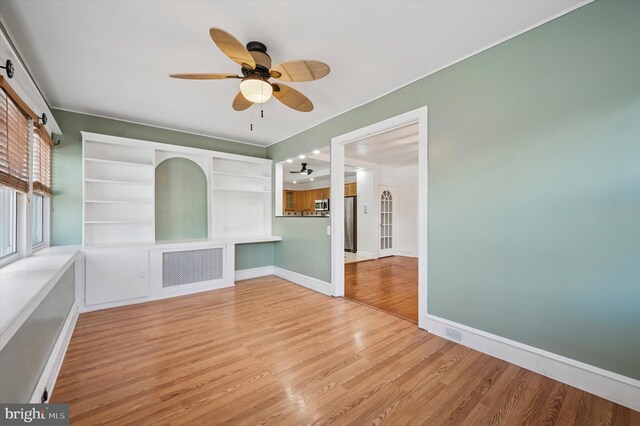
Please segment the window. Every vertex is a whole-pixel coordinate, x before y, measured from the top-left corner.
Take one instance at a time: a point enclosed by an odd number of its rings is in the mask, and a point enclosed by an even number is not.
[[[49,221],[49,198],[51,194],[51,162],[53,142],[45,127],[38,123],[39,118],[17,94],[4,78],[0,75],[0,268],[20,258],[31,255],[36,247],[48,245]],[[29,221],[31,225],[31,234],[29,234]]]
[[[48,135],[45,127],[41,125],[34,125],[33,153],[33,192],[49,196],[52,194],[51,187],[51,151],[53,146],[53,142],[50,136]]]
[[[44,227],[44,213],[43,215],[44,197],[38,194],[34,194],[32,198],[32,246],[36,246],[41,245],[44,241],[44,235],[43,231]]]
[[[27,193],[29,189],[29,152],[31,119],[20,103],[16,102],[17,97],[7,84],[3,84],[0,91],[0,183],[5,187]]]
[[[4,258],[17,252],[17,192],[0,186],[0,258]]]

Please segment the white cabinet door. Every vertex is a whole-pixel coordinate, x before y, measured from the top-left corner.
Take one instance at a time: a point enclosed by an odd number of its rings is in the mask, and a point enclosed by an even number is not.
[[[149,295],[149,281],[148,277],[149,265],[149,249],[105,249],[103,250],[86,250],[86,286],[85,301],[86,305],[92,305],[113,302],[142,297]]]

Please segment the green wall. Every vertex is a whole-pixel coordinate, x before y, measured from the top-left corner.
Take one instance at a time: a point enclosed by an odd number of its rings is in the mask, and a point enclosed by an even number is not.
[[[73,263],[43,300],[0,352],[0,403],[24,403],[29,402],[73,304],[75,299],[75,267]]]
[[[268,243],[244,244],[235,245],[235,271],[274,265],[274,243],[266,242]]]
[[[200,239],[208,237],[207,190],[207,180],[204,172],[198,164],[186,158],[175,157],[164,160],[156,166],[155,173],[155,236],[157,240]]]
[[[53,167],[52,176],[53,192],[51,222],[51,245],[76,245],[82,242],[82,140],[80,132],[83,131],[198,148],[262,158],[266,158],[266,148],[257,146],[153,127],[83,114],[53,109],[53,113],[62,131],[62,135],[54,135],[54,139],[61,142],[53,151]],[[253,267],[272,265],[273,253],[272,243],[260,243],[250,255],[256,257],[244,259],[246,249],[241,250],[235,261],[243,264],[257,264]]]
[[[458,322],[640,380],[640,260],[640,1],[599,1],[588,5],[268,148],[268,157],[277,161],[330,143],[330,138],[422,106],[429,106],[429,164],[428,313]],[[283,242],[275,247],[275,265],[328,281],[330,268],[328,220],[275,218],[275,233],[283,235]]]

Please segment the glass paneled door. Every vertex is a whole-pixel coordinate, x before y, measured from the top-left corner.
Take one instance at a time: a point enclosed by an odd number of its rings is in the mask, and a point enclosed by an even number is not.
[[[394,254],[393,222],[394,200],[394,189],[386,186],[379,186],[379,231],[379,257],[390,256]]]

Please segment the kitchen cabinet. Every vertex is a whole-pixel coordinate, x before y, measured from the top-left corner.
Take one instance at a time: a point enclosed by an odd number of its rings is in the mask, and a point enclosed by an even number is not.
[[[284,210],[287,211],[294,211],[295,209],[295,196],[296,191],[290,191],[284,190],[283,192],[283,196]]]
[[[305,199],[304,207],[303,211],[315,211],[316,190],[306,190],[308,191],[304,191],[304,201]]]
[[[295,191],[295,197],[294,210],[299,211],[305,210],[304,209],[304,205],[305,201],[304,192],[302,191]]]
[[[347,196],[357,196],[357,184],[355,183],[349,183],[344,185],[344,195]]]
[[[317,199],[326,199],[330,198],[330,188],[319,188],[321,189],[317,189],[316,192]]]
[[[305,200],[305,193],[308,191],[302,191],[284,190],[283,195],[284,211],[303,211],[307,210],[307,206]]]

